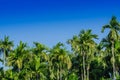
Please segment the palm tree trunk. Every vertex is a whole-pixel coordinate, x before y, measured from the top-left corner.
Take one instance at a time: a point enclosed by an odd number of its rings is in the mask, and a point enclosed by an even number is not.
[[[5,56],[6,58],[5,54],[6,54],[4,49],[3,56],[4,60],[3,58],[4,62],[3,60],[3,65],[4,77],[5,75]]]
[[[60,78],[59,76],[60,80],[62,80],[62,64],[60,62],[60,69],[59,67],[60,72],[59,70],[60,74]]]
[[[79,78],[82,78],[78,80],[83,80],[83,69],[81,67],[81,77]],[[79,73],[80,75],[80,72]]]
[[[82,76],[78,78],[80,79],[78,80],[84,80],[84,73],[83,66],[81,66],[81,74],[80,72],[80,68],[79,70],[79,74]],[[83,54],[82,49],[80,53]]]
[[[83,51],[83,76],[84,74],[83,80],[86,80],[86,74],[85,63],[85,53]]]
[[[115,61],[114,48],[114,42],[112,40],[112,51],[113,63],[112,62],[113,70],[113,80],[116,80],[116,76],[115,73],[116,72],[115,65]]]
[[[87,70],[87,80],[89,80],[89,71],[90,65],[88,63]]]
[[[57,74],[57,80],[59,80],[59,66],[56,74]]]
[[[88,62],[87,65],[87,72],[86,70],[87,74],[86,80],[89,80],[89,72],[90,66],[90,62]],[[91,55],[92,51],[89,47],[89,52],[88,52],[91,56],[92,54]],[[87,60],[89,60],[88,57],[90,56],[87,56]]]

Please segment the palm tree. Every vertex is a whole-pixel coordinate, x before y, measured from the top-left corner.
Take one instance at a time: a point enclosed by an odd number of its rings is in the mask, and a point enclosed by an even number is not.
[[[74,34],[73,38],[68,40],[67,43],[71,45],[71,48],[73,52],[73,55],[71,60],[72,62],[72,72],[74,72],[80,77],[78,79],[82,80],[81,79],[83,80],[83,69],[82,58],[80,48],[81,46],[79,44],[80,41],[79,36],[75,35]]]
[[[48,57],[47,52],[48,54],[48,48],[44,45],[38,42],[34,42],[35,47],[33,49],[33,54],[34,54],[40,57],[41,61],[41,62],[48,61]]]
[[[24,44],[21,40],[20,42],[16,49],[12,51],[9,55],[7,61],[8,59],[8,65],[13,67],[12,68],[12,69],[17,72],[20,72],[23,66],[24,55],[28,53],[28,50],[26,48],[27,46],[25,42]]]
[[[31,50],[27,47],[27,44],[22,42],[21,40],[19,44],[10,54],[9,54],[7,59],[8,61],[7,65],[10,66],[11,69],[14,75],[14,79],[26,79],[24,80],[28,79],[31,79],[32,75],[31,63],[33,60],[32,54]]]
[[[68,79],[64,77],[68,74],[65,74],[69,72],[66,72],[70,69],[72,64],[71,65],[71,61],[68,54],[67,53],[66,49],[65,49],[63,44],[61,43],[59,43],[51,49],[50,54],[50,63],[49,63],[51,68],[49,69],[52,69],[51,76],[53,75],[52,80],[55,79],[56,80],[60,80],[65,79],[63,80]],[[54,76],[54,75],[57,77],[56,79]]]
[[[111,44],[111,50],[112,56],[112,60],[113,74],[113,79],[115,80],[116,76],[115,62],[115,53],[114,46],[115,48],[114,44],[115,46],[115,41],[118,40],[118,35],[119,37],[118,33],[120,30],[120,25],[116,19],[115,15],[114,17],[113,15],[112,19],[111,19],[109,24],[103,26],[102,28],[102,32],[105,32],[103,31],[107,28],[110,30],[108,34],[109,39]]]
[[[30,61],[30,65],[29,69],[30,67],[30,72],[32,76],[31,75],[31,79],[40,80],[46,80],[47,78],[45,74],[46,70],[46,63],[44,62],[40,62],[40,60],[41,60],[39,56],[35,55],[36,54],[31,54],[33,55],[32,58],[31,63]]]
[[[48,71],[47,70],[48,65],[47,67],[48,63],[48,57],[47,52],[48,54],[48,48],[44,45],[40,43],[36,42],[34,42],[35,47],[32,49],[33,60],[31,64],[31,66],[33,70],[31,71],[33,71],[33,75],[37,76],[36,77],[36,80],[38,80],[40,77],[40,80],[44,80],[48,77],[45,76],[48,75],[44,73]],[[33,66],[32,67],[32,65],[33,65]]]
[[[87,31],[82,30],[79,35],[80,37],[80,41],[81,45],[83,45],[82,49],[83,49],[82,53],[83,57],[83,63],[84,75],[84,79],[87,80],[89,79],[89,74],[90,64],[92,60],[93,56],[94,58],[94,53],[96,42],[95,44],[94,39],[97,39],[97,35],[96,34],[92,34],[92,31],[90,30],[85,30]],[[85,64],[86,62],[87,64]],[[87,65],[87,67],[85,66]],[[85,70],[86,68],[86,72]],[[86,60],[86,61],[85,62],[85,60]],[[87,75],[86,76],[86,74],[87,74]]]
[[[97,35],[93,34],[92,34],[91,30],[88,30],[84,31],[86,30],[81,30],[80,34],[78,36],[74,36],[73,39],[72,39],[68,41],[71,45],[73,50],[77,53],[82,56],[82,59],[83,63],[82,61],[83,65],[82,63],[83,69],[83,80],[88,80],[89,78],[89,72],[90,62],[88,62],[85,60],[87,59],[91,60],[89,58],[93,56],[93,51],[92,50],[95,46],[96,44],[93,39],[97,39]],[[86,64],[87,66],[87,68],[86,68]],[[86,69],[88,70],[86,72]],[[87,62],[88,64],[85,63]]]
[[[8,54],[12,49],[13,45],[13,41],[10,41],[8,36],[5,36],[3,41],[2,39],[0,42],[0,50],[2,54],[3,52],[3,65],[4,67],[3,68],[5,74],[5,68],[6,62],[6,58],[8,55]]]

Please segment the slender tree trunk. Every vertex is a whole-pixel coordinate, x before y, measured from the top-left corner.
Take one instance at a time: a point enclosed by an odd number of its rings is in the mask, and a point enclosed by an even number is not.
[[[59,80],[59,68],[58,66],[57,75],[57,80]]]
[[[81,79],[83,80],[83,69],[81,67],[81,77],[79,78],[82,78],[78,80],[82,80]]]
[[[4,49],[3,56],[4,60],[3,58],[4,62],[3,60],[3,65],[4,77],[5,75],[5,58],[6,56],[5,55],[6,53]]]
[[[80,68],[79,71],[79,75],[81,75],[81,77],[79,77],[79,80],[82,80],[80,79],[84,80],[84,75],[83,66],[81,66],[81,74],[80,72]],[[82,55],[82,51],[81,49],[81,53]]]
[[[115,60],[114,47],[114,42],[112,40],[112,51],[113,63],[112,62],[113,70],[113,80],[116,80],[116,74],[115,76],[116,71],[115,66]]]
[[[89,72],[90,64],[88,64],[87,69],[87,80],[89,80]]]
[[[85,53],[83,51],[83,76],[84,74],[83,80],[86,80],[86,74],[85,63]]]
[[[87,70],[86,68],[87,72],[86,70],[87,75],[86,80],[89,80],[89,71],[90,67],[90,63],[88,60],[87,66]],[[89,54],[92,55],[92,51],[89,46],[89,52],[87,53],[89,53],[87,57],[87,61],[88,59],[89,61]]]
[[[62,74],[61,69],[62,67],[60,62],[60,64],[59,71],[60,69],[59,73],[60,73],[59,77],[60,79],[58,80],[62,80]]]

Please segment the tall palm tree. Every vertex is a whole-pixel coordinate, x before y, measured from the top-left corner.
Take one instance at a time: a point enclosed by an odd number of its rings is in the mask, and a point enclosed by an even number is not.
[[[13,79],[30,79],[31,78],[31,74],[33,73],[30,72],[31,68],[30,70],[30,65],[32,60],[32,56],[30,50],[27,46],[27,44],[22,42],[21,40],[19,44],[10,54],[9,54],[7,59],[8,61],[7,65],[10,66],[11,69],[14,77]]]
[[[47,78],[45,73],[47,70],[48,65],[47,67],[48,63],[48,57],[47,52],[48,54],[48,48],[44,45],[38,42],[34,42],[35,47],[32,49],[33,53],[32,51],[33,55],[33,61],[31,65],[35,64],[33,65],[35,66],[31,66],[33,69],[33,74],[36,76],[36,80],[38,80],[40,77],[40,80],[44,80],[43,79],[45,80]]]
[[[116,76],[115,72],[116,74],[115,63],[115,53],[114,46],[115,48],[114,44],[115,46],[115,41],[118,40],[119,35],[118,34],[120,30],[120,25],[115,16],[113,16],[112,19],[111,19],[109,24],[103,26],[102,28],[102,32],[104,32],[104,30],[108,28],[110,30],[108,34],[109,39],[111,44],[111,50],[112,56],[112,60],[113,74],[113,79],[115,80]]]
[[[44,45],[38,42],[34,42],[35,47],[33,49],[33,54],[34,54],[40,57],[42,63],[42,61],[45,62],[43,61],[48,61],[48,57],[47,52],[48,54],[48,48]]]
[[[64,77],[68,74],[65,74],[69,72],[66,72],[70,69],[72,64],[71,65],[71,61],[69,55],[66,53],[68,53],[64,47],[65,46],[61,43],[59,43],[51,49],[50,54],[50,63],[49,63],[52,70],[51,75],[55,75],[52,80],[54,79],[57,80],[62,80],[65,79],[63,80],[67,79]],[[57,78],[55,78],[56,75]]]
[[[97,35],[96,34],[92,34],[92,30],[85,30],[87,31],[82,30],[79,35],[80,37],[80,43],[83,47],[82,46],[83,52],[82,50],[83,59],[83,63],[84,75],[84,79],[87,80],[89,79],[89,74],[90,64],[92,60],[92,57],[94,57],[94,52],[96,43],[95,43],[94,39],[97,39]],[[87,64],[87,68],[86,66]],[[86,68],[86,72],[85,70]],[[86,60],[86,61],[85,62],[85,60]],[[85,63],[86,63],[86,64],[85,65]]]
[[[8,54],[12,49],[13,45],[13,41],[10,41],[8,36],[5,36],[3,41],[2,39],[0,42],[0,50],[3,55],[3,64],[4,68],[3,66],[4,73],[5,71],[6,58],[8,55]]]
[[[32,55],[32,60],[30,62],[30,67],[29,65],[31,76],[32,74],[31,78],[37,80],[46,80],[47,78],[45,74],[46,70],[46,63],[44,62],[40,62],[41,58],[40,60],[40,57],[34,54],[32,54],[33,56]]]
[[[73,69],[72,73],[74,71],[77,73],[75,74],[79,74],[78,75],[76,75],[80,77],[77,79],[82,80],[83,80],[83,70],[82,57],[80,47],[81,47],[79,43],[80,41],[79,36],[75,35],[74,34],[73,38],[68,40],[67,43],[71,45],[71,48],[73,52],[73,56],[71,60],[72,60],[72,71]]]
[[[88,62],[89,64],[86,64],[86,60],[87,59],[89,59],[93,53],[92,51],[93,47],[95,47],[96,42],[95,44],[94,39],[97,39],[97,35],[91,33],[93,32],[90,30],[88,30],[84,31],[86,30],[81,30],[80,34],[78,36],[74,36],[73,39],[69,40],[69,42],[71,45],[73,50],[77,53],[82,56],[82,59],[83,63],[82,61],[83,69],[83,80],[88,80],[89,78],[89,73],[90,62]],[[87,69],[86,66],[86,65],[87,65]]]
[[[26,48],[27,46],[25,42],[24,44],[21,40],[20,42],[16,49],[11,52],[8,57],[8,65],[14,67],[12,69],[17,72],[20,72],[23,66],[24,55],[28,53],[28,50]]]

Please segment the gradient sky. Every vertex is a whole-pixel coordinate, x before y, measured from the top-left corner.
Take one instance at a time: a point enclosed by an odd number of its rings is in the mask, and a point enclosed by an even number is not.
[[[104,37],[106,35],[102,34],[101,33],[101,27],[109,22],[109,21],[114,14],[117,18],[119,22],[120,20],[120,0],[0,0],[0,38],[3,38],[4,35],[6,35],[10,36],[10,40],[14,40],[16,46],[18,44],[20,40],[21,40],[30,44],[31,46],[33,41],[37,41],[42,43],[50,47],[54,45],[58,42],[62,42],[65,43],[68,39],[72,38],[73,35],[78,34],[80,30],[85,29],[92,29],[93,31],[93,33],[98,34],[100,39]]]

